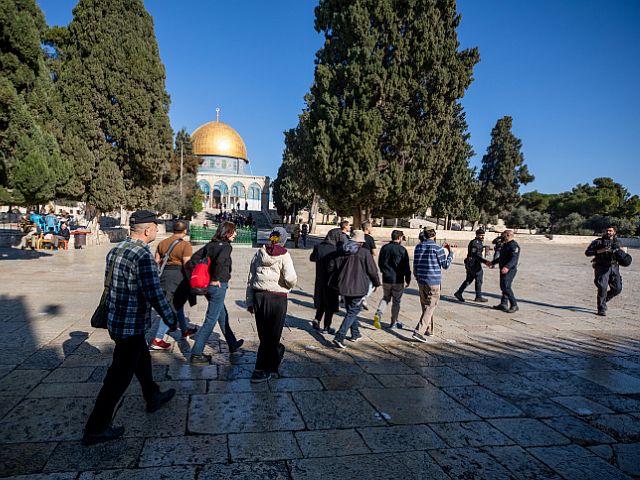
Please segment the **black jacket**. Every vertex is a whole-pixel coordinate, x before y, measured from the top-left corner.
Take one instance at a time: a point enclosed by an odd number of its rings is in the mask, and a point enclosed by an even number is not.
[[[207,256],[210,257],[210,261],[209,270],[211,281],[219,281],[225,283],[229,281],[231,277],[232,265],[232,261],[231,257],[232,247],[229,242],[217,241],[212,241],[204,248],[207,248]]]
[[[518,244],[514,239],[510,241],[502,244],[500,251],[500,256],[496,259],[492,261],[492,265],[498,263],[500,268],[506,267],[510,269],[510,270],[516,268],[519,260],[520,248]]]
[[[383,283],[392,284],[398,284],[409,283],[411,278],[411,274],[409,256],[406,248],[399,244],[394,242],[390,242],[381,248],[378,261],[378,265],[382,274],[382,279]]]
[[[465,265],[470,268],[482,265],[486,260],[483,256],[483,251],[484,247],[482,241],[476,238],[468,244],[468,252],[467,256],[465,260]]]
[[[370,252],[362,247],[357,242],[349,241],[342,250],[341,254],[329,262],[329,270],[330,276],[329,285],[345,297],[363,297],[368,293],[369,281],[376,287],[380,286],[380,282],[377,267]]]
[[[617,250],[623,247],[617,237],[610,239],[602,237],[593,241],[585,251],[585,255],[589,257],[594,257],[594,264],[600,266],[610,266],[617,263],[613,254]],[[595,253],[599,250],[604,248],[608,249],[608,251],[603,253]]]
[[[334,291],[328,292],[328,283],[330,275],[329,270],[329,264],[331,260],[337,256],[337,246],[323,240],[320,244],[315,245],[310,257],[311,261],[316,263],[314,294],[314,307],[317,309],[327,307],[333,312],[337,312],[339,308],[337,295]]]
[[[61,237],[66,240],[69,241],[70,237],[70,230],[67,228],[63,229],[60,229],[58,234],[56,235],[60,237]]]

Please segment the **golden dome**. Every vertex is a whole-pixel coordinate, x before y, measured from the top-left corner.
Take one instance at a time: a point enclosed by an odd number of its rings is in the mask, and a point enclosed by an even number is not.
[[[248,162],[246,147],[242,137],[230,126],[222,122],[216,121],[211,121],[197,128],[191,135],[193,154],[197,155],[220,156],[236,158],[240,158]]]

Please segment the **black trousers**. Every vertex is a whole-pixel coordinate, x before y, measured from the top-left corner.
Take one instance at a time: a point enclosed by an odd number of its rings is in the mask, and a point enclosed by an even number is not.
[[[483,274],[482,265],[470,267],[465,266],[466,270],[466,277],[464,281],[460,286],[458,290],[458,293],[462,294],[469,285],[475,281],[475,290],[476,298],[482,297]]]
[[[500,273],[500,288],[502,293],[501,304],[506,307],[509,302],[511,307],[517,306],[517,301],[513,292],[512,287],[512,283],[517,273],[517,268],[512,268],[505,274]]]
[[[332,323],[332,319],[335,312],[335,306],[339,304],[338,297],[338,292],[331,288],[326,287],[323,292],[322,303],[316,311],[315,319],[319,322],[321,322],[324,316],[324,328],[329,329]]]
[[[615,264],[608,266],[596,265],[594,268],[594,273],[595,277],[594,282],[597,288],[597,307],[599,312],[603,312],[607,310],[607,302],[614,297],[621,293],[622,289],[622,278],[619,271],[619,265]]]
[[[256,320],[257,330],[260,342],[257,355],[255,370],[273,373],[277,373],[285,351],[285,347],[280,342],[287,310],[287,297],[283,295],[278,295],[274,293],[262,291],[254,291],[254,311]]]
[[[141,385],[144,398],[148,403],[159,390],[159,386],[153,381],[151,360],[145,336],[141,334],[122,339],[116,339],[112,362],[108,370],[94,407],[85,427],[85,431],[91,433],[97,433],[102,431],[110,425],[116,406],[126,390],[135,374]]]

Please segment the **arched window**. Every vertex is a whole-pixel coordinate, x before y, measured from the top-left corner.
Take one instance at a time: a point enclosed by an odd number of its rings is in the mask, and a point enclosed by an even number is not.
[[[205,180],[202,180],[198,181],[198,186],[206,196],[208,196],[211,190],[210,183]]]

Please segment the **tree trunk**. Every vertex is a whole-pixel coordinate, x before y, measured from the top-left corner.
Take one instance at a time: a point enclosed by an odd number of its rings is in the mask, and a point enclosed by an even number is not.
[[[314,193],[310,210],[309,227],[309,232],[315,235],[316,229],[316,218],[318,214],[319,199],[318,195]]]
[[[358,208],[354,210],[352,224],[354,229],[360,229],[363,221],[363,212],[361,208]]]

